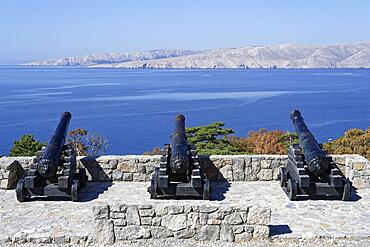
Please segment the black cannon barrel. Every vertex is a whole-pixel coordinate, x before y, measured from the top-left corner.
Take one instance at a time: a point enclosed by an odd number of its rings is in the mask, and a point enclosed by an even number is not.
[[[188,145],[186,137],[185,126],[185,117],[182,115],[177,115],[175,121],[175,128],[174,132],[171,137],[171,156],[170,163],[171,171],[176,174],[186,174],[190,164],[189,160],[188,149]]]
[[[62,153],[68,129],[70,122],[72,116],[70,112],[64,112],[61,116],[60,120],[50,140],[43,153],[43,155],[37,167],[38,172],[45,178],[53,177],[56,173],[58,168]]]
[[[327,170],[329,165],[324,152],[321,148],[311,132],[309,130],[305,123],[303,118],[299,110],[294,110],[291,114],[291,118],[295,127],[299,140],[299,145],[303,151],[308,169],[313,173],[317,175],[324,174]]]

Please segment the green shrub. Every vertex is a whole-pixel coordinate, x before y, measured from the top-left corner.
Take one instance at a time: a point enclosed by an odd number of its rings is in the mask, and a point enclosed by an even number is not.
[[[188,143],[193,144],[196,148],[199,154],[214,155],[235,154],[239,153],[239,149],[231,145],[227,137],[235,132],[229,128],[222,128],[225,124],[222,122],[215,122],[211,124],[206,126],[191,127],[186,129]]]
[[[35,140],[34,136],[30,134],[27,134],[22,136],[19,140],[15,140],[13,146],[10,151],[10,156],[34,156],[37,151],[40,151],[43,145],[42,143],[36,140]]]

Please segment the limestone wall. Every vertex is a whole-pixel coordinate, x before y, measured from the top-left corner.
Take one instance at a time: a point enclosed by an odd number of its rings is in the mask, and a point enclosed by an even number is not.
[[[268,207],[254,206],[244,206],[240,205],[234,206],[211,204],[203,203],[199,205],[185,205],[178,203],[174,204],[132,205],[117,204],[111,205],[94,206],[95,234],[96,242],[102,244],[111,244],[117,241],[144,239],[152,238],[157,239],[172,238],[183,239],[206,240],[218,240],[230,242],[236,241],[238,242],[247,241],[252,239],[265,238],[269,237],[269,225],[271,217],[271,211]]]
[[[344,173],[347,178],[351,181],[352,181],[354,187],[359,188],[370,188],[370,161],[363,157],[358,155],[353,155],[351,156],[346,158],[345,163],[345,171]]]
[[[24,174],[25,170],[23,169],[21,164],[16,160],[15,159],[7,158],[8,159],[4,159],[0,160],[0,189],[12,189],[16,187],[16,184],[19,178],[20,177]]]
[[[199,159],[200,164],[210,180],[215,181],[225,180],[230,181],[255,181],[259,180],[266,181],[277,179],[279,166],[287,164],[287,155],[213,155],[211,156],[200,156]],[[87,169],[90,181],[149,181],[154,168],[159,165],[160,155],[151,156],[145,155],[126,155],[122,156],[110,155],[96,158],[88,157],[78,157],[78,165]],[[332,155],[333,159],[344,174],[354,183],[355,187],[360,188],[370,187],[370,162],[361,156],[357,155]],[[33,157],[2,157],[0,160],[0,180],[1,188],[12,188],[12,181],[17,180],[20,173],[18,165],[8,166],[15,161],[21,165],[24,170],[28,170],[33,162]],[[9,173],[12,167],[18,167],[16,172],[11,175],[12,180],[9,184]]]

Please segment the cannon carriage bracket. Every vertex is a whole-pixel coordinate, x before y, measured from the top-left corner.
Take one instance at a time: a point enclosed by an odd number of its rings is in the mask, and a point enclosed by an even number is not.
[[[49,178],[43,178],[38,171],[38,164],[42,157],[44,149],[38,152],[34,163],[28,171],[25,177],[20,179],[19,180],[16,187],[16,196],[18,201],[24,202],[32,198],[43,197],[65,198],[70,199],[73,201],[79,201],[79,194],[81,187],[85,187],[87,179],[85,167],[77,169],[76,154],[74,148],[69,145],[63,145],[62,155],[60,159],[57,173],[53,176]]]
[[[188,145],[188,153],[190,157],[190,165],[186,174],[177,174],[171,173],[170,163],[171,155],[171,144],[165,144],[161,152],[160,166],[155,168],[151,181],[151,184],[148,190],[151,199],[168,198],[174,198],[176,199],[181,198],[196,199],[209,200],[209,196],[210,190],[209,181],[199,164],[197,152],[194,148]]]
[[[280,185],[290,200],[311,199],[324,198],[337,199],[345,201],[351,200],[352,186],[350,181],[346,179],[336,165],[328,155],[325,158],[329,164],[327,173],[323,174],[319,176],[312,173],[307,167],[303,151],[298,144],[294,144],[289,147],[288,154],[288,161],[286,166],[281,166],[279,169],[279,177]]]

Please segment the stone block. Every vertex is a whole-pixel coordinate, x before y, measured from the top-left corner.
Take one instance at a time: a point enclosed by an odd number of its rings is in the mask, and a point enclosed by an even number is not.
[[[110,214],[109,206],[107,205],[103,206],[95,206],[93,207],[93,211],[94,219],[109,219],[109,212]]]
[[[233,229],[234,234],[238,234],[244,232],[244,225],[235,225],[234,224]]]
[[[151,237],[150,227],[145,226],[129,225],[131,226],[121,227],[115,227],[114,231],[115,235],[115,238],[118,240],[130,240],[143,239],[147,239]]]
[[[256,238],[260,239],[263,238],[268,238],[269,236],[269,227],[267,226],[256,225],[258,226],[254,226],[253,237]]]
[[[117,168],[119,170],[125,173],[134,173],[138,172],[138,164],[130,160],[131,161],[119,161]]]
[[[155,213],[154,209],[143,209],[139,210],[139,215],[142,217],[152,217],[156,214]]]
[[[353,169],[359,171],[365,170],[367,166],[366,162],[364,161],[362,162],[356,162],[352,163]]]
[[[196,240],[205,241],[209,240],[210,241],[215,241],[220,239],[220,226],[218,225],[205,225],[201,227],[196,234],[195,237]]]
[[[236,181],[243,181],[245,177],[245,162],[243,158],[239,157],[233,159],[233,180]]]
[[[114,243],[115,241],[114,228],[113,221],[111,220],[96,220],[95,223],[95,239],[98,244],[106,245],[110,245]]]
[[[272,171],[273,175],[272,173],[272,179],[274,180],[278,180],[279,172],[279,168],[274,168]]]
[[[254,206],[250,207],[248,212],[247,223],[249,224],[256,225],[254,224],[263,225],[267,225],[270,223],[271,217],[271,212],[270,208],[257,206]]]
[[[222,210],[218,210],[214,212],[209,214],[208,218],[211,219],[217,219],[221,220],[224,219],[225,214]]]
[[[142,217],[140,218],[141,224],[142,225],[148,225],[148,226],[152,225],[152,217]]]
[[[172,205],[174,206],[170,206],[168,209],[168,214],[180,214],[184,212],[184,206],[180,205]]]
[[[138,208],[135,206],[128,206],[126,211],[126,215],[127,225],[140,225],[140,219],[138,211]]]
[[[150,161],[152,159],[148,156],[140,156],[138,159],[138,163],[146,163]]]
[[[243,219],[240,213],[238,212],[234,213],[233,213],[229,215],[226,215],[224,220],[225,222],[226,223],[230,225],[236,225],[243,224]]]
[[[352,179],[352,184],[355,188],[360,189],[366,188],[366,184],[364,179],[360,177],[356,177]]]
[[[124,219],[126,218],[126,214],[121,212],[110,212],[110,218],[115,219]]]
[[[261,162],[259,161],[252,161],[252,167],[253,173],[258,174],[260,172],[261,168]]]
[[[182,230],[177,231],[174,233],[174,237],[178,239],[188,239],[194,237],[194,236],[196,232],[196,230],[191,228],[187,228]]]
[[[155,217],[153,218],[152,219],[152,226],[160,226],[161,224],[161,218],[159,217]]]
[[[150,180],[150,176],[144,173],[133,173],[133,181],[136,182],[143,182],[148,181]]]
[[[235,238],[232,226],[231,226],[227,224],[223,224],[221,225],[220,234],[220,240],[223,241],[228,242],[232,242],[236,239]]]
[[[251,167],[252,165],[252,160],[250,156],[245,156],[244,159],[245,163],[245,167]]]
[[[261,164],[261,168],[263,169],[267,169],[271,168],[271,160],[262,160],[260,164]]]
[[[121,181],[123,177],[123,172],[119,170],[114,170],[112,174],[112,180],[115,181]]]
[[[256,181],[257,179],[257,174],[253,168],[252,166],[247,166],[245,169],[245,180],[248,181]]]
[[[122,226],[120,227],[125,226],[127,225],[127,221],[124,219],[115,219],[114,222],[114,226]]]
[[[199,213],[199,224],[204,225],[206,225],[208,220],[208,213]]]
[[[0,182],[0,189],[7,189],[8,187],[8,180],[6,179],[2,179]]]
[[[144,163],[138,163],[138,171],[136,172],[141,173],[146,173],[146,164]]]
[[[110,205],[110,212],[116,212],[125,213],[127,208],[128,207],[124,204],[112,204],[114,205]]]
[[[151,234],[154,239],[160,239],[172,237],[173,235],[172,231],[169,230],[163,227],[155,226],[156,227],[151,227]]]
[[[258,174],[258,179],[262,181],[271,181],[273,178],[273,174],[272,169],[261,169],[259,173]]]
[[[157,205],[155,209],[155,215],[161,217],[159,216],[163,216],[167,214],[168,214],[168,207],[164,205]]]
[[[220,208],[218,206],[212,205],[203,205],[205,204],[199,206],[199,212],[204,213],[211,213],[216,211]]]
[[[184,208],[184,213],[188,214],[189,213],[193,211],[193,209],[191,205],[185,205]]]
[[[200,224],[200,217],[199,213],[191,212],[187,215],[188,217],[187,222],[187,226],[194,229]]]
[[[253,236],[252,233],[246,232],[241,232],[243,233],[235,234],[235,243],[237,243],[246,242],[251,240]]]
[[[166,215],[162,217],[161,224],[164,227],[170,230],[175,231],[181,230],[186,228],[187,226],[187,215],[181,214],[178,214],[174,215]]]
[[[133,181],[133,174],[131,173],[124,173],[122,179],[122,181]]]
[[[237,212],[239,212],[241,217],[243,221],[243,223],[246,223],[247,221],[247,211],[245,210],[240,210]]]

